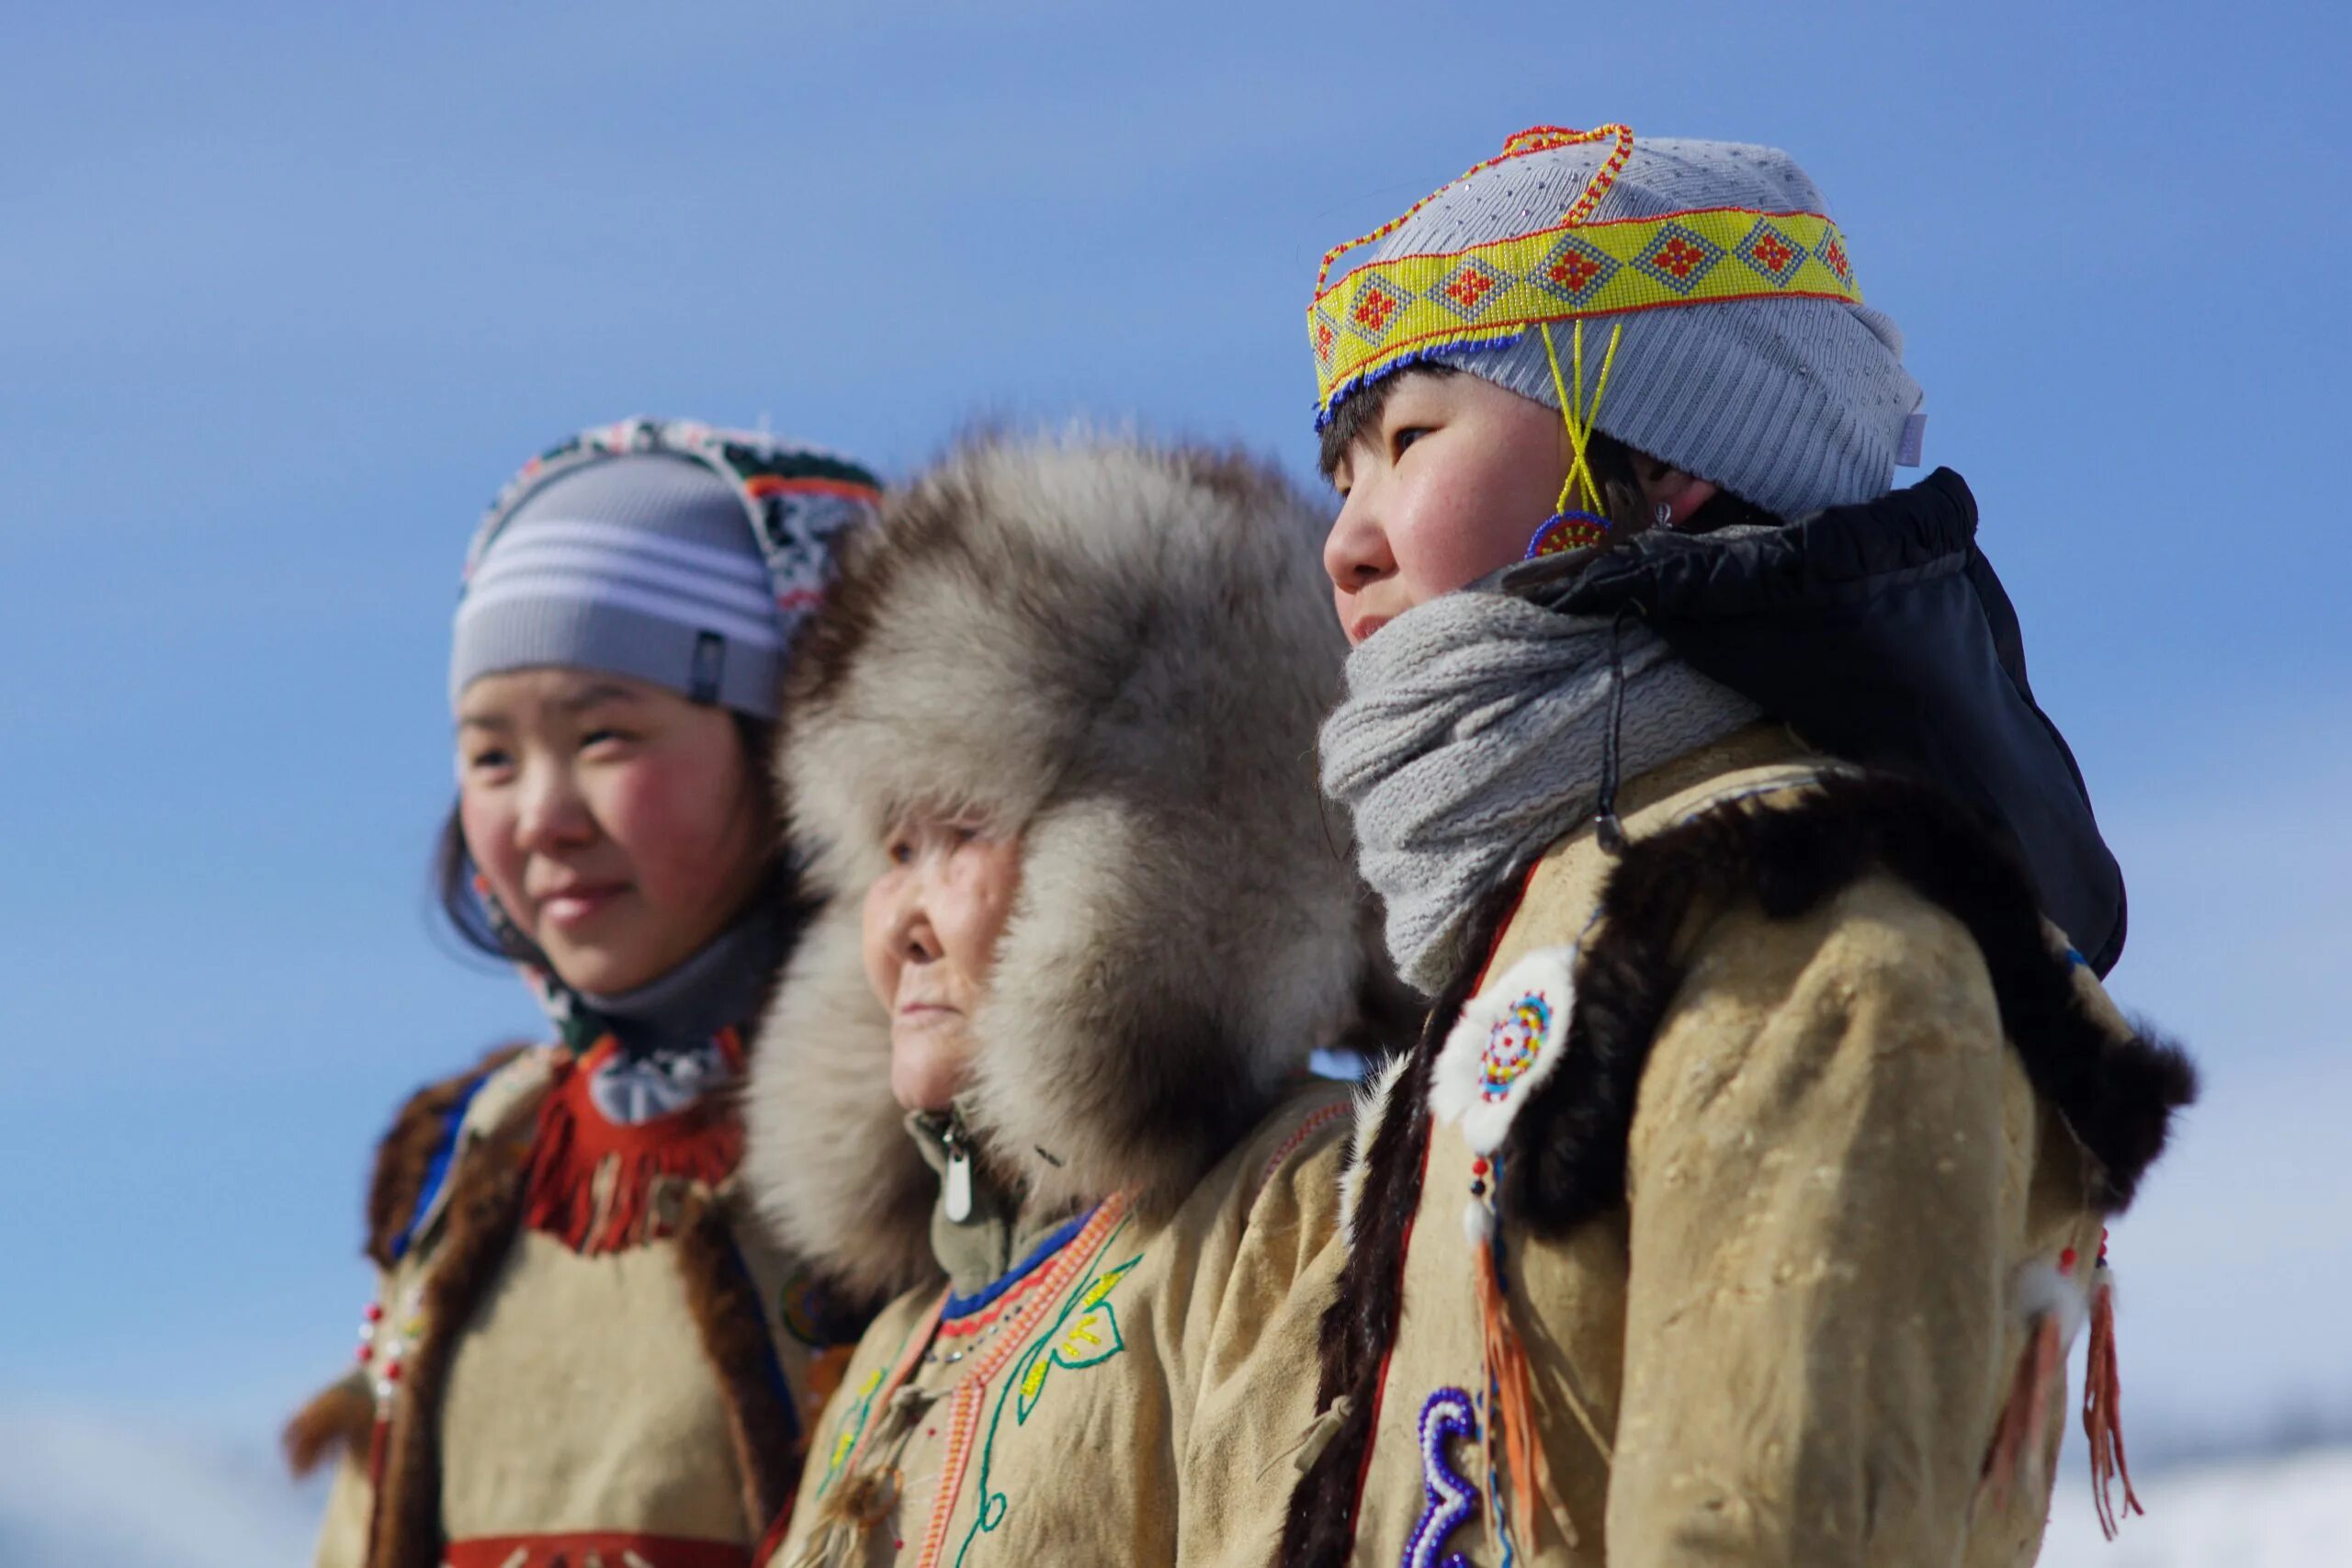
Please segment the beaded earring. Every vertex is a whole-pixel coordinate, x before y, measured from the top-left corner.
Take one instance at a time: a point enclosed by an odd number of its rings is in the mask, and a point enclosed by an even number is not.
[[[1571,450],[1571,465],[1557,499],[1555,512],[1532,536],[1522,560],[1604,544],[1610,531],[1610,521],[1599,512],[1600,501],[1588,458],[1588,446],[1622,333],[1622,322],[1614,323],[1589,406],[1579,406],[1584,383],[1582,352],[1583,322],[1580,317],[1574,322],[1572,347],[1573,392],[1564,378],[1548,322],[1538,323]],[[1586,505],[1577,505],[1580,490]]]

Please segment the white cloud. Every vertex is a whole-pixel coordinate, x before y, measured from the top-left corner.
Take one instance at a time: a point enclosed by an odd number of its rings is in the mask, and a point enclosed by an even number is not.
[[[265,1455],[239,1451],[178,1432],[72,1411],[0,1411],[0,1562],[16,1568],[288,1568],[308,1563],[322,1500],[318,1486],[297,1486]]]
[[[2103,1540],[2089,1497],[2080,1495],[2079,1477],[2061,1483],[2039,1568],[2340,1568],[2352,1538],[2352,1450],[2335,1450],[2279,1460],[2178,1471],[2143,1481],[2137,1488],[2148,1516],[2126,1519],[2116,1542]]]

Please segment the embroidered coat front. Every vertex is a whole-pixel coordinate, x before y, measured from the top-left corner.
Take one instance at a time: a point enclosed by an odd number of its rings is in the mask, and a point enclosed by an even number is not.
[[[820,1428],[797,1518],[771,1562],[959,1568],[1051,1562],[1263,1563],[1295,1472],[1287,1460],[1311,1411],[1315,1327],[1340,1261],[1336,1225],[1347,1106],[1346,1091],[1330,1086],[1301,1092],[1215,1168],[1169,1221],[1148,1223],[1115,1195],[1049,1228],[1019,1226],[1010,1269],[906,1294],[886,1310],[865,1336]]]
[[[828,1332],[822,1298],[759,1227],[739,1223],[733,1167],[741,1145],[732,1110],[713,1100],[628,1127],[602,1124],[582,1086],[594,1063],[551,1045],[506,1054],[413,1098],[386,1139],[369,1201],[380,1287],[361,1325],[361,1362],[298,1416],[288,1436],[298,1464],[342,1450],[316,1558],[321,1568],[539,1568],[596,1561],[665,1568],[743,1568],[763,1529],[787,1504],[809,1421],[830,1393],[843,1354],[817,1348]]]
[[[1321,1343],[1328,1442],[1294,1496],[1282,1562],[1491,1565],[1516,1564],[2014,1565],[2036,1557],[2065,1416],[2064,1348],[2098,1306],[2103,1222],[2122,1207],[2191,1086],[2186,1061],[2137,1037],[2036,908],[2006,852],[1941,796],[1805,755],[1785,732],[1757,728],[1629,784],[1622,859],[1583,828],[1551,849],[1490,913],[1474,966],[1440,1002],[1421,1047],[1384,1077],[1359,1126],[1350,1171],[1351,1256]],[[2113,1344],[2094,1322],[2093,1379],[2112,1379]]]

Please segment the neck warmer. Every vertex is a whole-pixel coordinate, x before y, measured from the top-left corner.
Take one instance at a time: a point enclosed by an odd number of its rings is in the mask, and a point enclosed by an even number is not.
[[[1465,921],[1479,897],[1607,804],[1615,784],[1727,735],[1761,716],[1756,704],[1688,667],[1640,621],[1560,615],[1477,585],[1414,607],[1356,649],[1346,666],[1346,696],[1320,730],[1321,787],[1352,817],[1362,874],[1385,901],[1386,944],[1402,977],[1426,994],[1437,993],[1458,966]]]
[[[729,1063],[797,936],[802,912],[763,893],[719,934],[664,975],[624,993],[602,994],[578,991],[543,964],[518,964],[525,979],[574,1057],[594,1056],[591,1094],[598,1111],[610,1122],[632,1125],[686,1108],[735,1074]],[[530,944],[478,874],[475,889],[493,928],[511,950]],[[596,1050],[608,1038],[615,1049]]]

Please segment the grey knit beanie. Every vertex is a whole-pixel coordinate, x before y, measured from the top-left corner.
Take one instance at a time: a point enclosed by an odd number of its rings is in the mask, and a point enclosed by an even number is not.
[[[1787,519],[1884,494],[1898,459],[1915,463],[1920,389],[1901,364],[1901,335],[1889,317],[1862,304],[1842,239],[1816,187],[1787,154],[1770,148],[1706,141],[1643,139],[1613,125],[1590,133],[1540,127],[1510,139],[1503,155],[1473,170],[1381,231],[1370,260],[1319,293],[1309,319],[1320,378],[1319,425],[1351,391],[1410,364],[1432,360],[1471,373],[1557,410],[1561,404],[1539,321],[1547,323],[1562,377],[1573,381],[1573,334],[1582,323],[1582,403],[1600,395],[1592,423],[1606,434]],[[1600,379],[1612,332],[1620,332],[1604,389]]]
[[[829,580],[832,540],[841,529],[871,515],[878,491],[871,474],[843,459],[760,436],[678,422],[636,420],[597,428],[532,462],[501,496],[476,537],[455,623],[450,676],[451,703],[479,677],[533,666],[565,665],[625,675],[755,716],[774,717],[789,640]]]

